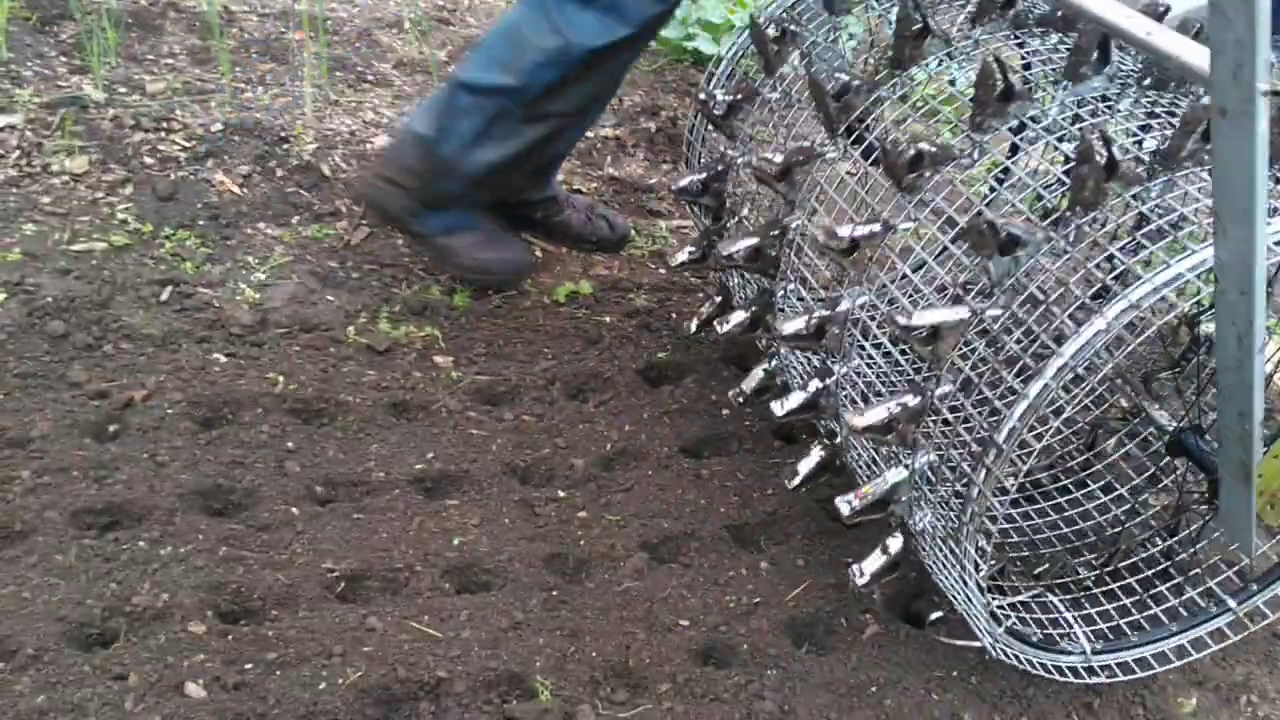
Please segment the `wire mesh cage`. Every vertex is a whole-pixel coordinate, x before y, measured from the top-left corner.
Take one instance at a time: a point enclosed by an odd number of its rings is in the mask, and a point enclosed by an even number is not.
[[[820,57],[829,64],[837,64],[844,53],[840,26],[817,0],[782,0],[766,10],[733,40],[721,61],[709,71],[696,102],[686,139],[686,154],[693,173],[678,181],[672,190],[693,208],[699,231],[694,241],[671,256],[674,267],[711,266],[715,269],[717,290],[690,322],[691,333],[713,323],[720,334],[757,330],[770,308],[788,192],[793,192],[804,158],[783,155],[780,144],[805,128],[792,128],[784,137],[764,131],[775,114],[800,118],[808,111],[793,104],[783,88],[797,75],[798,58]]]
[[[852,522],[875,503],[887,500],[903,523],[849,572],[854,585],[871,585],[910,545],[982,646],[995,656],[1036,674],[1076,682],[1114,681],[1158,672],[1219,648],[1272,619],[1280,584],[1271,537],[1280,520],[1280,499],[1259,496],[1258,548],[1232,548],[1218,529],[1213,345],[1212,198],[1208,172],[1209,116],[1201,92],[1068,14],[1029,3],[885,1],[843,5],[838,18],[814,4],[794,3],[740,39],[742,77],[753,82],[715,165],[720,176],[721,214],[681,256],[728,263],[720,292],[694,319],[720,330],[758,330],[769,354],[730,395],[740,401],[770,389],[774,417],[814,417],[821,435],[786,483],[792,489],[834,469],[854,486],[833,499],[841,517]],[[1266,443],[1280,445],[1280,336],[1267,344]],[[1280,223],[1273,232],[1268,264],[1280,267]],[[1163,21],[1169,6],[1150,1],[1138,9]]]
[[[934,577],[990,652],[1029,671],[1066,681],[1105,682],[1157,672],[1219,647],[1271,618],[1270,544],[1260,556],[1226,547],[1212,524],[1213,431],[1211,351],[1172,345],[1171,337],[1208,337],[1201,323],[1212,298],[1212,196],[1203,162],[1208,119],[1195,96],[1136,91],[1142,66],[1117,52],[1102,83],[1068,70],[1080,41],[1028,29],[973,36],[873,95],[863,142],[850,145],[841,160],[815,169],[802,193],[805,240],[788,244],[794,268],[820,267],[837,248],[851,273],[844,292],[858,298],[848,311],[836,388],[845,465],[862,477],[911,487],[904,507],[914,544]],[[823,278],[798,272],[790,286],[797,306],[829,294]],[[1011,106],[996,114],[980,88],[993,72]],[[1165,368],[1170,356],[1194,367]],[[939,103],[939,85],[957,99]]]

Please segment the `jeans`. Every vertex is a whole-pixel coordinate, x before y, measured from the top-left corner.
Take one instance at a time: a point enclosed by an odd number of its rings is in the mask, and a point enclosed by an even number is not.
[[[464,210],[542,198],[552,191],[560,166],[616,94],[630,68],[673,14],[681,0],[519,0],[477,44],[442,87],[415,107],[401,131],[422,144],[432,159],[425,200],[428,207]]]

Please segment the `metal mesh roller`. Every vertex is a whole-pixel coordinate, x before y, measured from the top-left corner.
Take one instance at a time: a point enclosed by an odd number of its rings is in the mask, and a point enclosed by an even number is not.
[[[821,33],[799,47],[789,65],[759,82],[762,90],[743,121],[727,191],[725,237],[700,257],[711,264],[735,261],[737,250],[767,247],[778,253],[771,295],[733,293],[713,315],[756,318],[733,327],[758,332],[770,355],[730,394],[735,400],[764,396],[775,418],[812,417],[818,428],[814,443],[785,484],[797,490],[819,476],[844,478],[847,490],[833,499],[841,517],[853,523],[879,502],[900,521],[871,555],[849,568],[852,584],[873,588],[911,545],[938,587],[988,653],[1031,672],[1074,683],[1114,681],[1162,671],[1226,645],[1273,618],[1280,581],[1272,538],[1280,519],[1280,503],[1261,498],[1256,552],[1229,546],[1215,523],[1217,482],[1213,344],[1212,197],[1206,161],[1211,134],[1201,94],[1092,28],[1046,8],[989,2],[865,3],[836,22],[839,53],[824,51]],[[1280,383],[1267,378],[1266,444],[1280,441]],[[1280,369],[1280,320],[1272,319],[1277,335],[1266,348],[1268,374]],[[787,157],[805,159],[780,192],[777,170]],[[1268,262],[1280,272],[1280,228],[1276,224]],[[1161,20],[1168,9],[1148,3],[1141,10]],[[917,626],[928,627],[944,615],[932,611]],[[1270,214],[1280,215],[1280,192]]]

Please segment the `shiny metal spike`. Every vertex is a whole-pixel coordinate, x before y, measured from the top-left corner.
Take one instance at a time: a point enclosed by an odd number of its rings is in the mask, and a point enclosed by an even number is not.
[[[887,570],[891,569],[896,563],[905,549],[906,542],[904,533],[900,530],[896,530],[888,536],[865,558],[861,561],[851,565],[848,571],[851,583],[857,588],[864,588],[882,578]]]
[[[821,373],[810,379],[801,387],[790,392],[785,395],[770,402],[769,407],[772,416],[776,419],[781,419],[792,415],[802,410],[813,406],[821,401],[826,391],[835,383],[837,376],[833,368],[827,368],[825,372]]]
[[[838,447],[825,441],[820,441],[813,444],[807,453],[797,464],[792,475],[786,481],[787,490],[794,490],[827,471],[839,463],[840,451]]]
[[[705,169],[680,178],[671,187],[672,194],[681,201],[712,207],[723,206],[728,179],[735,163],[732,159],[726,157],[718,160]]]
[[[869,245],[881,242],[897,231],[907,231],[914,227],[915,223],[909,222],[894,224],[883,221],[878,222],[836,225],[820,225],[814,234],[820,245],[827,250],[843,258],[851,258]]]
[[[842,323],[849,313],[854,309],[870,302],[870,296],[859,291],[850,291],[837,298],[825,302],[819,307],[807,312],[775,319],[773,324],[774,335],[778,340],[799,339],[811,339],[815,336],[825,334],[826,329],[833,325]]]
[[[769,354],[759,363],[750,370],[740,383],[729,391],[728,397],[731,402],[737,405],[741,405],[760,394],[772,386],[776,379],[777,372],[780,366],[777,356],[773,354]]]
[[[696,244],[689,244],[677,249],[668,256],[668,266],[672,268],[678,268],[704,261],[707,257],[706,247]]]
[[[710,248],[721,239],[727,227],[727,223],[721,222],[709,225],[701,230],[694,241],[672,252],[667,258],[669,268],[676,269],[699,263],[710,261]]]
[[[722,335],[738,332],[751,332],[760,327],[772,309],[772,293],[759,295],[743,308],[734,308],[712,322],[717,334]]]
[[[921,390],[908,391],[880,403],[855,410],[844,411],[842,418],[847,428],[852,432],[901,445],[907,445],[930,400],[944,397],[957,389],[953,383],[942,382],[934,388],[931,394]]]
[[[721,288],[702,305],[688,323],[688,335],[696,335],[716,320],[732,310],[732,296],[727,288]]]
[[[936,457],[929,453],[920,452],[915,454],[909,463],[894,467],[855,490],[837,496],[833,501],[844,523],[849,523],[855,520],[857,515],[871,505],[892,494],[896,495],[901,493],[904,485],[908,482],[914,473],[935,462]]]
[[[717,255],[724,258],[735,259],[740,258],[754,251],[771,248],[785,237],[789,226],[781,217],[774,217],[742,236],[722,241],[715,246]]]
[[[987,319],[996,319],[1006,312],[1000,308],[989,308],[979,313],[972,307],[965,305],[955,305],[930,308],[914,311],[910,315],[896,314],[892,318],[899,327],[912,330],[937,328],[969,322],[977,316]]]

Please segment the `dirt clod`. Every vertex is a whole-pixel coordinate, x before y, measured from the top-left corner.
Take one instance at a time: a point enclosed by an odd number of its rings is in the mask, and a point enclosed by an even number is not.
[[[458,595],[477,595],[491,593],[503,587],[503,580],[500,574],[493,568],[474,562],[463,562],[448,566],[441,573],[441,579],[452,592]]]

